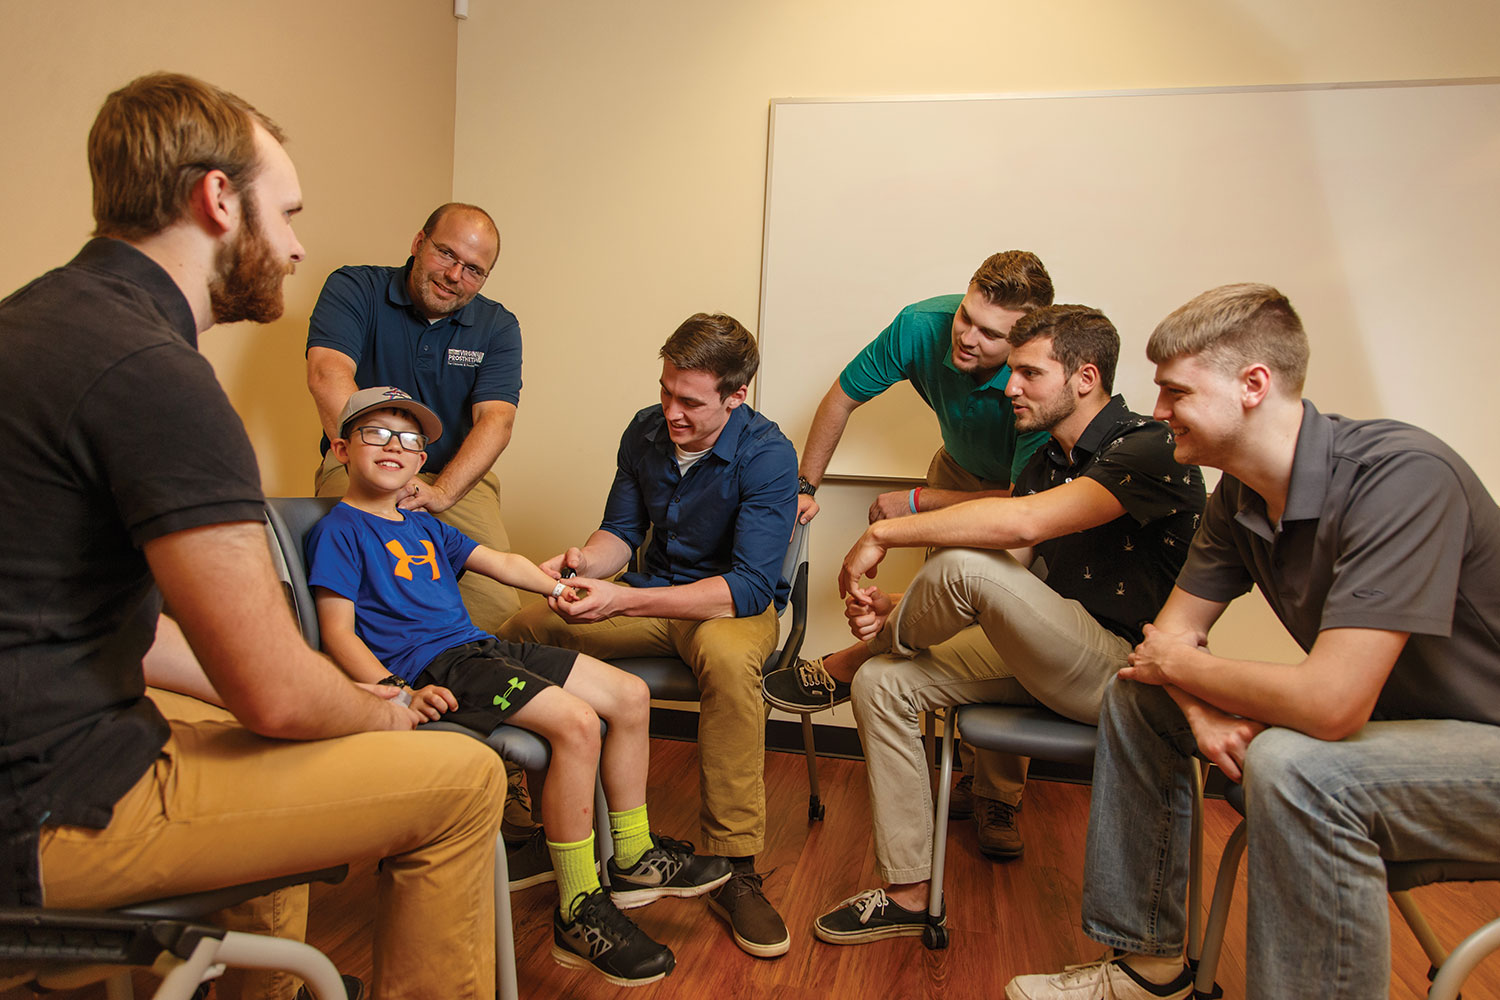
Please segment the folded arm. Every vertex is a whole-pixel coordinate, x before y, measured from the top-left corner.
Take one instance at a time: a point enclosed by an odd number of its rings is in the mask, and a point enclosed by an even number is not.
[[[1121,678],[1171,686],[1224,713],[1261,723],[1294,729],[1321,740],[1339,740],[1355,733],[1369,720],[1381,690],[1409,636],[1407,632],[1362,628],[1335,628],[1322,631],[1303,660],[1295,664],[1271,663],[1215,656],[1205,647],[1207,629],[1225,606],[1174,588],[1155,626],[1147,626],[1145,639],[1130,656]]]

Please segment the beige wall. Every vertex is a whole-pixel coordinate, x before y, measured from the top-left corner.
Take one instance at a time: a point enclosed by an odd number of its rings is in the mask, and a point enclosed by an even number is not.
[[[582,539],[599,517],[619,431],[632,412],[654,401],[655,351],[676,322],[697,309],[725,309],[754,327],[758,306],[768,103],[771,98],[1050,91],[1500,75],[1500,9],[1490,0],[1201,3],[1197,0],[1078,0],[1020,5],[989,0],[768,0],[711,4],[690,0],[587,0],[538,5],[476,0],[459,31],[456,189],[491,208],[505,236],[501,266],[488,289],[518,313],[526,336],[526,383],[514,442],[502,462],[511,535],[520,551],[542,558]],[[829,484],[813,538],[815,614],[807,648],[817,652],[845,641],[833,586],[834,567],[862,526],[870,487]],[[1240,611],[1238,636],[1281,634]],[[1250,641],[1257,651],[1290,656],[1289,643]],[[962,135],[934,155],[963,156]]]
[[[1490,0],[1348,0],[1203,3],[1199,0],[1069,0],[1021,5],[982,0],[765,0],[708,4],[692,0],[560,0],[551,4],[472,0],[470,20],[455,23],[445,0],[266,0],[254,5],[162,0],[81,0],[66,5],[6,3],[0,16],[5,243],[0,248],[0,288],[8,290],[71,255],[90,229],[83,138],[102,95],[138,73],[165,67],[196,73],[241,93],[288,127],[309,207],[298,228],[312,256],[288,284],[288,316],[268,329],[224,329],[209,334],[204,345],[252,432],[270,493],[306,491],[317,421],[301,381],[305,319],[328,270],[346,262],[398,262],[427,208],[451,196],[487,205],[500,223],[505,248],[487,290],[519,313],[526,338],[526,384],[514,442],[502,460],[507,516],[518,549],[538,559],[580,540],[597,523],[620,429],[631,412],[655,400],[656,348],[675,324],[696,309],[725,309],[754,326],[757,319],[768,101],[773,98],[1106,89],[1500,75],[1500,8]],[[814,537],[814,623],[807,648],[817,651],[843,642],[832,579],[835,565],[862,525],[870,488],[829,483]],[[1230,633],[1259,652],[1288,654],[1287,645],[1244,636],[1280,634],[1243,612]],[[893,559],[887,580],[911,571],[911,559]],[[964,155],[958,135],[940,155]]]
[[[254,3],[206,3],[201,0],[75,0],[66,4],[6,2],[0,10],[0,108],[5,140],[0,146],[4,240],[0,245],[0,288],[6,293],[72,256],[93,227],[84,143],[103,96],[138,75],[165,68],[197,75],[242,95],[285,127],[300,174],[306,207],[296,226],[309,255],[286,285],[287,315],[267,328],[241,324],[208,332],[201,343],[253,436],[268,493],[309,493],[316,459],[317,417],[305,387],[302,358],[307,319],[327,272],[344,263],[399,263],[428,210],[448,198],[452,182],[457,24],[444,0],[260,0]]]

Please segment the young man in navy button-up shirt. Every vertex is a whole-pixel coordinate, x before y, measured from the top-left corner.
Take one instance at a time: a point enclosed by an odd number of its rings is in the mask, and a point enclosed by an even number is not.
[[[601,525],[581,548],[571,548],[541,565],[555,576],[571,568],[588,596],[571,604],[529,605],[502,628],[503,637],[573,648],[602,659],[648,655],[678,655],[694,669],[702,693],[699,731],[704,849],[735,859],[736,876],[712,895],[710,904],[729,921],[739,947],[762,958],[784,954],[790,941],[784,924],[761,892],[752,857],[765,846],[764,716],[759,687],[762,666],[777,639],[777,613],[788,597],[779,573],[796,514],[797,467],[794,448],[775,424],[745,405],[749,383],[759,364],[753,336],[731,316],[696,314],[684,322],[662,347],[661,403],[638,412],[622,435],[616,473]],[[645,540],[637,568],[612,581]]]

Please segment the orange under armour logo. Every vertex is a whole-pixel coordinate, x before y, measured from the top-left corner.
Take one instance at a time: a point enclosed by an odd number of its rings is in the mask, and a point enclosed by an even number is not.
[[[421,543],[426,555],[414,556],[408,555],[398,540],[388,541],[385,546],[398,560],[393,572],[395,576],[410,580],[414,579],[411,569],[412,564],[430,566],[432,570],[432,580],[437,581],[440,577],[440,570],[436,557],[435,549],[431,541],[423,539]]]

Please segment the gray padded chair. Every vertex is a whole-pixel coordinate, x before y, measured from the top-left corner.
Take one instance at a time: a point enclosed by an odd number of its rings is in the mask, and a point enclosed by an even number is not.
[[[794,528],[781,569],[781,579],[790,586],[790,594],[782,615],[790,615],[789,625],[778,649],[773,651],[762,668],[763,673],[795,664],[804,640],[807,626],[808,548],[809,527],[798,522]],[[693,670],[681,659],[671,656],[623,657],[610,661],[616,667],[641,678],[646,682],[653,700],[691,702],[700,701],[700,692]],[[823,820],[825,807],[820,798],[813,727],[810,713],[800,713],[804,746],[809,778],[809,821]]]
[[[978,704],[959,706],[948,714],[955,724],[943,727],[936,801],[931,882],[928,916],[922,939],[928,948],[945,948],[948,942],[947,928],[939,923],[943,910],[943,886],[948,816],[956,732],[973,747],[1038,758],[1061,763],[1091,766],[1097,744],[1097,727],[1067,719],[1041,706]],[[1204,941],[1201,913],[1202,797],[1202,767],[1195,768],[1195,793],[1191,824],[1187,957],[1196,966]]]
[[[1430,961],[1428,1000],[1456,1000],[1465,977],[1488,955],[1500,948],[1500,916],[1480,927],[1449,953],[1441,945],[1411,895],[1411,890],[1440,882],[1500,881],[1500,862],[1464,862],[1436,859],[1386,863],[1387,884],[1391,897]],[[1243,819],[1229,837],[1218,869],[1201,962],[1197,967],[1194,995],[1202,1000],[1212,1000],[1223,994],[1215,980],[1238,866],[1247,844],[1247,828]],[[1245,811],[1243,786],[1236,783],[1229,786],[1224,797],[1243,816]]]
[[[321,648],[315,603],[306,578],[304,547],[308,531],[337,503],[337,498],[268,498],[266,511],[272,555],[303,636],[313,649]],[[495,885],[496,965],[497,992],[501,1000],[516,1000],[518,994],[507,861],[504,841],[497,836]],[[529,772],[542,773],[550,760],[550,747],[543,738],[516,726],[499,726],[486,737],[450,723],[427,723],[422,729],[451,730],[479,739],[491,746],[503,759],[517,763]],[[609,847],[606,831],[601,853]]]
[[[68,910],[26,907],[0,908],[0,986],[26,985],[38,992],[70,990],[104,979],[109,1000],[128,1000],[133,995],[130,968],[149,968],[162,978],[153,1000],[190,1000],[201,983],[217,976],[227,967],[281,969],[303,978],[316,1000],[345,1000],[345,989],[337,970],[320,951],[299,941],[230,931],[201,922],[204,916],[281,888],[314,881],[337,883],[347,875],[347,866],[336,867],[131,905],[113,910]]]

